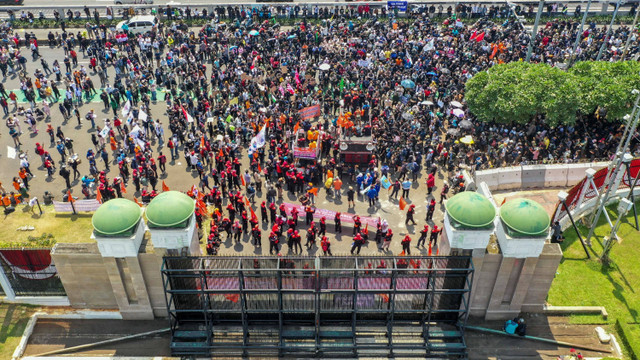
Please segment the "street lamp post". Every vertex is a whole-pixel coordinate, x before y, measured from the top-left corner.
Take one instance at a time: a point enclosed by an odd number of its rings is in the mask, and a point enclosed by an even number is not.
[[[587,4],[586,9],[583,15],[580,27],[580,30],[577,32],[576,37],[573,48],[572,55],[572,60],[571,60],[570,64],[574,64],[577,55],[576,54],[577,49],[579,44],[582,33],[590,7],[592,0],[589,0]]]
[[[539,22],[543,9],[544,4],[544,0],[540,0],[536,17],[529,43],[526,58],[526,62],[529,62],[532,54],[533,46],[533,42],[534,42],[537,35],[537,31]]]
[[[610,35],[612,30],[612,27],[615,21],[616,16],[618,12],[620,5],[623,4],[623,0],[618,0],[614,11],[610,25],[608,29],[602,45],[601,45],[596,61],[599,61],[609,40]]]

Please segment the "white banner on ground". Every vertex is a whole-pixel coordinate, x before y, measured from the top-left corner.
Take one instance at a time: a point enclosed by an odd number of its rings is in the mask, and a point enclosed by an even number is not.
[[[15,159],[17,155],[16,149],[14,147],[8,146],[7,147],[7,156],[12,159]]]

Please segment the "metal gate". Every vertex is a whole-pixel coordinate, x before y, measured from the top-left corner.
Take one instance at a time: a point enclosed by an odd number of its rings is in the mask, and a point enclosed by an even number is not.
[[[473,278],[473,267],[470,256],[444,257],[226,257],[164,257],[162,272],[172,334],[171,348],[174,356],[303,355],[308,357],[349,356],[412,356],[424,358],[466,358],[466,345],[464,341],[464,328],[467,321],[470,291]]]
[[[0,263],[16,296],[65,296],[66,294],[50,254],[51,248],[22,248],[18,249],[2,248],[0,251]]]

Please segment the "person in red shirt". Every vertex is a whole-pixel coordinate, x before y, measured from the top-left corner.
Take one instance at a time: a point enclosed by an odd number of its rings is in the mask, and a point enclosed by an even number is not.
[[[351,250],[351,255],[353,255],[357,247],[357,253],[359,256],[361,248],[364,243],[364,240],[359,231],[354,237],[353,240],[353,242]]]
[[[403,252],[407,255],[411,255],[410,252],[410,247],[411,237],[408,235],[407,234],[403,240],[402,239],[401,245],[402,243]]]

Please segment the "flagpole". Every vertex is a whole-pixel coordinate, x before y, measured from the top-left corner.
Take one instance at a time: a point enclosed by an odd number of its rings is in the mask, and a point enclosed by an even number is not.
[[[536,17],[534,25],[528,46],[528,48],[526,58],[526,62],[530,62],[530,59],[532,54],[533,48],[533,44],[537,35],[537,31],[539,23],[540,18],[543,10],[544,0],[540,0]]]

